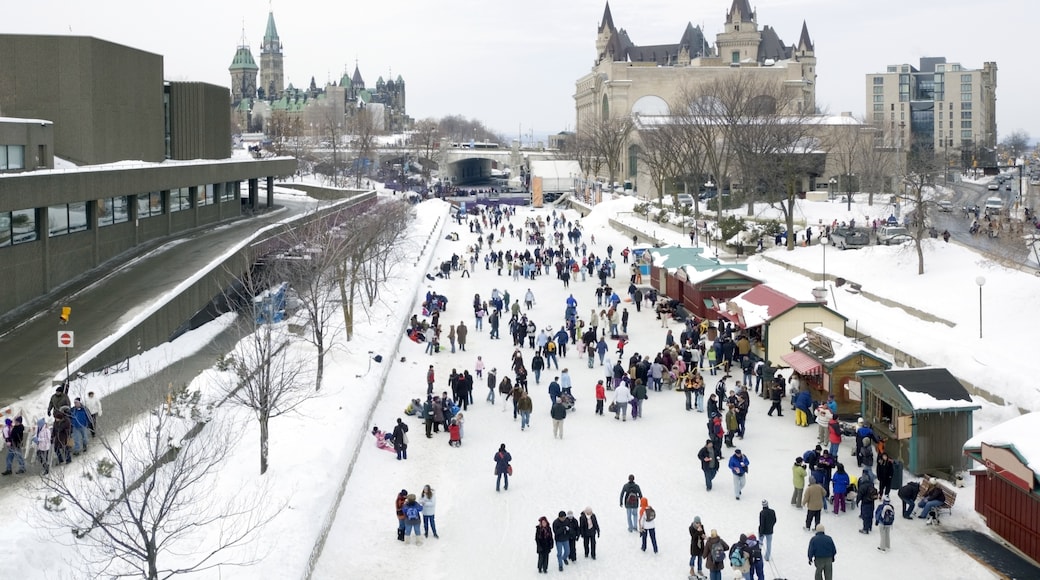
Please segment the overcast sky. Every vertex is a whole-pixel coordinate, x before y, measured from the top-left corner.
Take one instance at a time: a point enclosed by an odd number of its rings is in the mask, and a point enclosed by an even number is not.
[[[319,85],[353,71],[356,58],[367,85],[399,75],[406,81],[408,114],[417,119],[457,114],[479,119],[498,132],[511,137],[573,129],[575,80],[590,70],[595,56],[595,34],[604,10],[603,0],[435,0],[385,0],[378,2],[255,0],[180,0],[173,2],[146,0],[35,0],[6,11],[0,22],[0,32],[90,35],[164,55],[166,79],[201,81],[229,86],[228,67],[244,32],[257,63],[269,7],[273,10],[285,57],[286,82],[305,87],[313,76]],[[863,116],[865,74],[884,71],[887,64],[918,63],[920,56],[944,56],[969,68],[980,68],[985,60],[998,62],[997,117],[1000,138],[1016,129],[1026,130],[1034,140],[1040,136],[1040,108],[1034,105],[1037,83],[1027,81],[1040,14],[1040,2],[1027,0],[752,0],[760,26],[771,25],[786,44],[796,44],[803,19],[807,21],[818,59],[817,104],[832,112],[848,111]],[[615,26],[626,29],[635,44],[677,43],[687,22],[702,26],[710,40],[721,30],[731,0],[613,0],[611,7]]]

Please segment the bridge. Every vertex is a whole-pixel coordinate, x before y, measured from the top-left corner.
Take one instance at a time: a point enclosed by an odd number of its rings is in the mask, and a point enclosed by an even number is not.
[[[441,145],[435,153],[432,161],[438,170],[441,178],[460,185],[491,180],[493,170],[511,169],[514,176],[518,173],[518,168],[522,166],[529,168],[531,161],[556,159],[557,152],[541,148],[521,148],[515,141],[511,148],[501,147],[489,147],[481,143],[468,144],[464,143],[454,145],[443,139]],[[393,148],[385,147],[376,150],[381,165],[385,163],[402,163],[408,159],[415,159],[415,150],[407,148]],[[420,158],[419,162],[430,162]]]

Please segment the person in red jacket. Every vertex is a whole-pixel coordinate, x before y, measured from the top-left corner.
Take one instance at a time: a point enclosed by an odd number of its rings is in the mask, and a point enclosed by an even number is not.
[[[599,380],[596,385],[595,390],[596,403],[595,414],[603,416],[605,396],[605,388],[603,380]]]

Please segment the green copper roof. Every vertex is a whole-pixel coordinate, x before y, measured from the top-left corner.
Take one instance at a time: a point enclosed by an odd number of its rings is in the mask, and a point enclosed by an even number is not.
[[[367,90],[363,90],[358,93],[358,98],[365,103],[369,103],[371,100],[371,93]]]
[[[259,67],[257,65],[248,46],[239,46],[233,59],[233,61],[229,67],[229,71],[247,70],[252,71],[257,71]]]
[[[402,77],[400,76],[402,75],[398,75],[395,81],[398,85],[403,84],[404,82]]]
[[[340,80],[340,87],[351,88],[352,84],[350,77],[347,73],[344,73]]]
[[[269,12],[269,16],[264,37],[264,44],[266,45],[271,42],[277,43],[279,39],[273,15],[273,12]]]

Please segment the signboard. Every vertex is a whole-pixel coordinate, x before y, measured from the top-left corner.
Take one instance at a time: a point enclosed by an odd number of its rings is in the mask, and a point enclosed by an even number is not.
[[[58,331],[57,335],[59,348],[74,348],[74,335],[73,331]]]
[[[896,418],[896,438],[900,440],[909,439],[912,437],[913,431],[913,415],[902,415]]]
[[[1001,447],[996,447],[983,442],[981,446],[981,456],[986,467],[1012,484],[1028,492],[1032,492],[1034,475],[1030,467],[1024,464],[1011,450]]]
[[[806,337],[808,345],[813,348],[814,353],[819,355],[823,358],[829,358],[834,356],[833,348],[830,339],[817,333],[811,329],[806,329]]]
[[[862,401],[862,387],[859,381],[850,380],[846,385],[846,389],[848,393],[849,400],[854,401]]]
[[[535,208],[539,208],[543,207],[543,200],[542,179],[540,176],[536,176],[531,179],[531,186],[532,201],[531,205]]]

